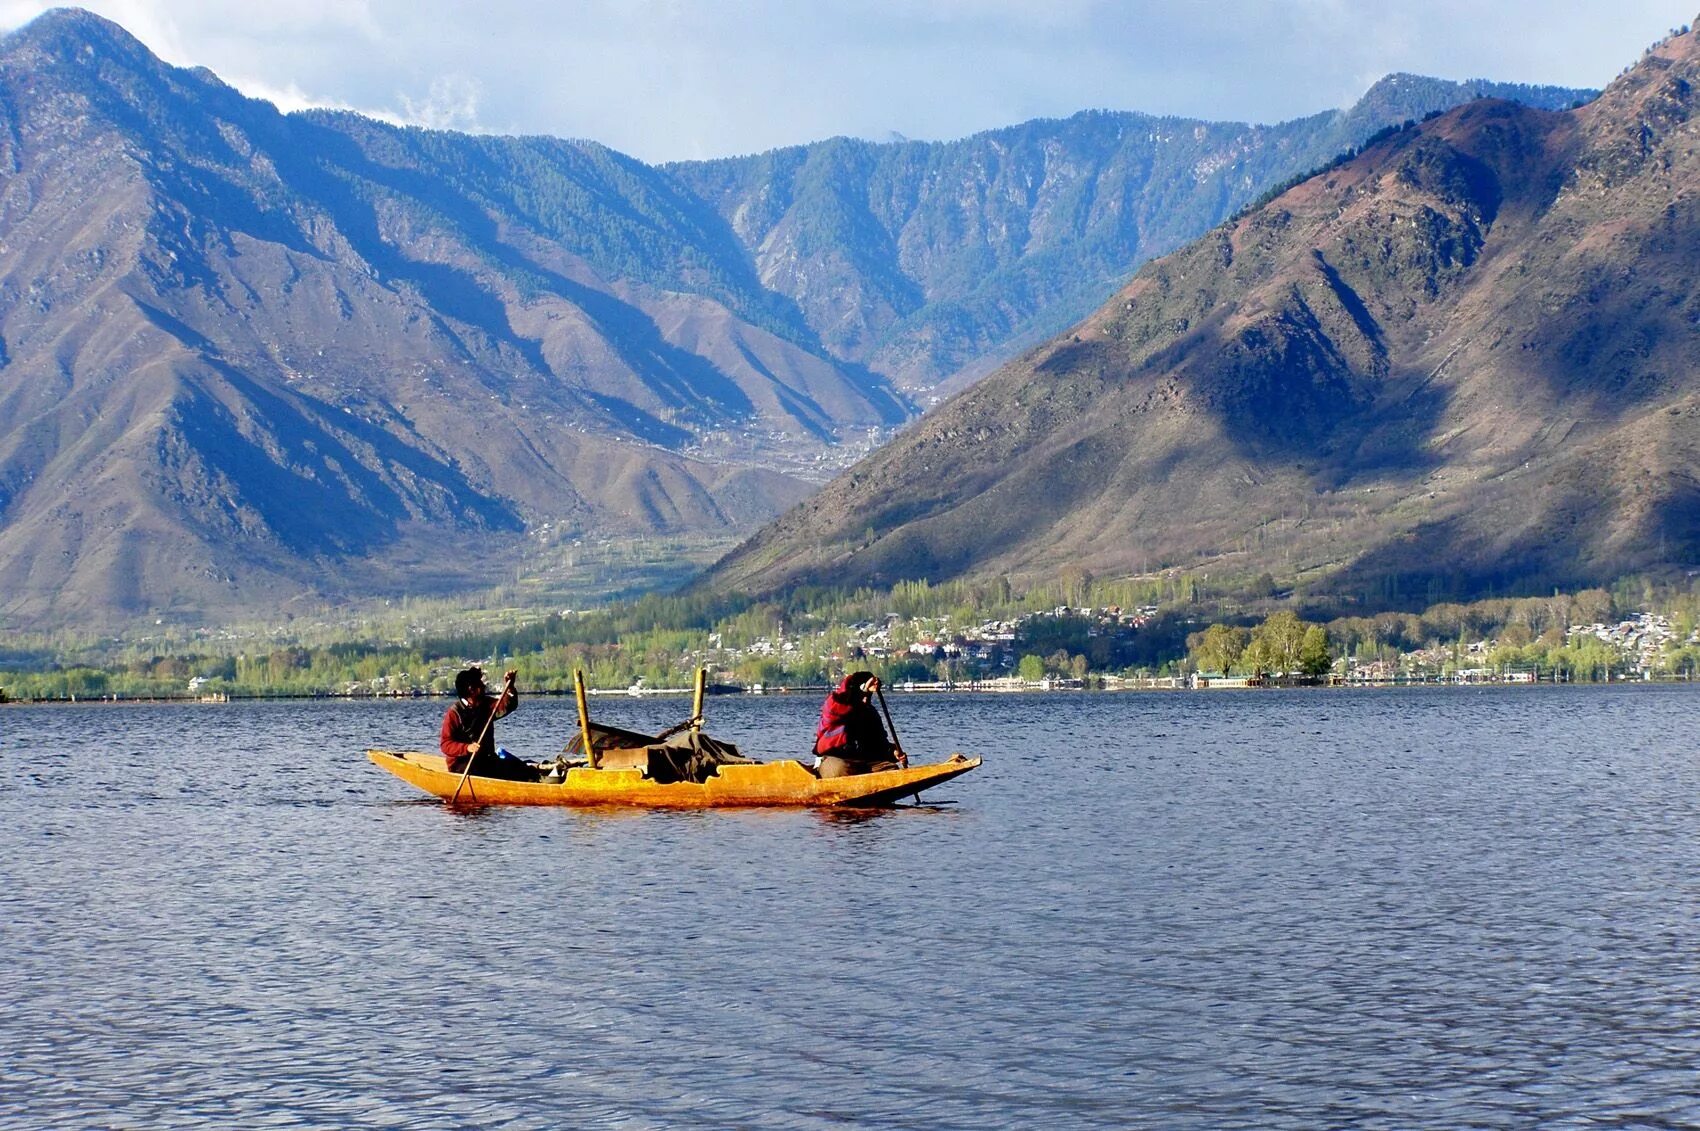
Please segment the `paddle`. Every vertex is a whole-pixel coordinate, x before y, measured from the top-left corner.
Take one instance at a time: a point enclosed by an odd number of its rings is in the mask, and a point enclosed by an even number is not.
[[[478,751],[494,720],[513,687],[512,672],[505,681],[503,691],[492,708],[468,758],[454,793],[448,801],[451,806],[456,803],[461,789],[467,782]],[[476,801],[475,790],[471,796]]]
[[[897,761],[900,766],[907,767],[907,756],[902,748],[888,707],[883,692],[883,686],[876,683],[875,689],[885,721],[890,733],[892,744],[897,756]]]

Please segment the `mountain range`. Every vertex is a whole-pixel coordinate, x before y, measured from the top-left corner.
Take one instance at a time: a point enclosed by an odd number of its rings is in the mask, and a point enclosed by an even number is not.
[[[1550,109],[1575,105],[1596,92],[1480,81],[1458,83],[1397,73],[1377,82],[1354,107],[1272,125],[1208,122],[1127,112],[1086,111],[1064,120],[1039,120],[953,142],[879,144],[843,138],[741,158],[667,166],[670,172],[720,213],[752,256],[763,283],[793,300],[809,326],[836,356],[867,364],[918,397],[959,389],[1016,353],[1085,317],[1142,262],[1190,241],[1279,182],[1304,174],[1384,129],[1477,98],[1502,98]]]
[[[592,142],[470,135],[396,127],[344,112],[281,113],[202,70],[168,67],[113,23],[71,8],[47,13],[0,43],[0,613],[11,626],[102,624],[140,615],[209,620],[275,609],[291,599],[445,592],[541,568],[575,542],[658,535],[710,539],[742,533],[808,496],[818,482],[946,393],[1100,301],[1145,257],[1203,231],[1265,189],[1394,123],[1491,92],[1565,106],[1588,92],[1388,78],[1354,109],[1262,128],[1094,112],[944,143],[873,144],[839,139],[748,158],[652,168]]]
[[[1562,112],[1482,99],[1402,129],[1145,267],[1092,316],[978,383],[729,555],[703,584],[763,591],[807,583],[884,584],[900,578],[1039,577],[1070,568],[1110,577],[1183,567],[1219,586],[1248,585],[1265,573],[1305,595],[1384,606],[1606,583],[1636,572],[1682,580],[1700,563],[1700,129],[1700,45],[1687,29],[1658,45],[1589,104]]]

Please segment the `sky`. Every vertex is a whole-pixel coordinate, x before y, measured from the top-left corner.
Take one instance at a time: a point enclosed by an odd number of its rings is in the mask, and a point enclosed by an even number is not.
[[[836,136],[945,140],[1041,117],[1063,117],[1084,109],[1130,110],[1216,120],[1275,122],[1352,104],[1378,77],[1395,72],[1581,87],[1601,87],[1672,29],[1696,20],[1693,0],[1015,0],[200,0],[88,0],[83,6],[119,23],[169,63],[207,67],[249,95],[268,98],[286,110],[325,105],[434,128],[593,139],[649,162],[744,154]],[[0,0],[0,28],[14,29],[53,5],[30,0]]]

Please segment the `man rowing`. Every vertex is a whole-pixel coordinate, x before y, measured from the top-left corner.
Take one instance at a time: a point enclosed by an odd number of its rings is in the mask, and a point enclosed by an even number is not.
[[[497,748],[494,733],[494,719],[504,717],[517,708],[516,670],[505,672],[503,692],[494,700],[488,695],[482,670],[475,666],[461,671],[456,678],[457,701],[446,710],[441,729],[439,746],[450,772],[458,774],[465,770],[468,758],[472,760],[471,774],[481,777],[525,781],[538,781],[538,770],[529,763]]]

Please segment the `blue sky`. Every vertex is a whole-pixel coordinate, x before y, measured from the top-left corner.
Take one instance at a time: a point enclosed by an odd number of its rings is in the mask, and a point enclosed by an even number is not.
[[[395,120],[455,129],[592,138],[650,162],[745,153],[837,135],[946,139],[1025,120],[1100,107],[1229,120],[1276,121],[1349,104],[1380,76],[1392,72],[1601,87],[1669,29],[1694,21],[1696,13],[1665,0],[1511,0],[1121,0],[554,0],[92,0],[84,6],[120,23],[171,63],[208,66],[238,88],[284,106],[335,105]],[[16,27],[52,5],[28,0],[0,0],[0,27]]]

